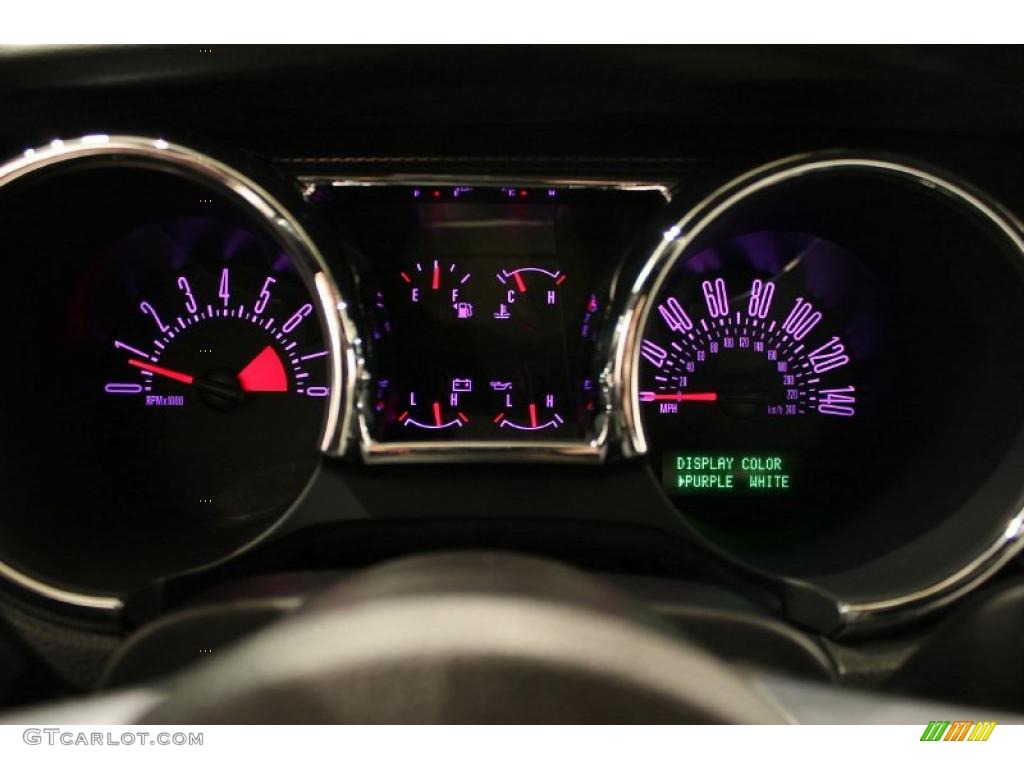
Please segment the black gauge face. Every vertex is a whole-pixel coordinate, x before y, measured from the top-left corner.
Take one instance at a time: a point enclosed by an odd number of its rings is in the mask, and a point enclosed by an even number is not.
[[[702,537],[735,558],[774,573],[832,579],[831,590],[855,589],[858,595],[882,595],[897,582],[911,587],[943,578],[1001,535],[1019,506],[1019,471],[1009,458],[1022,433],[1019,248],[959,196],[897,173],[853,166],[809,172],[735,198],[692,227],[693,236],[643,306],[643,322],[633,354],[631,413],[636,415],[650,467],[667,498]],[[906,555],[909,547],[935,548],[919,560]]]
[[[34,577],[86,591],[116,591],[227,556],[265,531],[299,498],[319,464],[319,444],[329,394],[328,353],[317,304],[293,260],[264,229],[260,218],[202,185],[176,176],[139,168],[106,168],[55,176],[28,188],[3,223],[16,252],[35,259],[19,265],[22,287],[0,310],[5,327],[23,333],[18,318],[41,317],[25,359],[36,378],[29,388],[7,381],[2,393],[23,403],[4,424],[5,444],[22,446],[16,459],[6,462],[5,472],[28,478],[28,495],[16,500],[3,522],[13,531],[3,557]],[[64,425],[58,435],[37,428],[43,412],[47,422]],[[49,311],[38,311],[43,288]]]
[[[106,258],[114,269],[98,284],[80,286],[82,291],[99,291],[98,319],[109,345],[100,405],[114,431],[133,424],[113,459],[130,465],[147,455],[146,465],[161,464],[161,499],[180,514],[223,523],[272,515],[292,502],[308,478],[308,459],[319,434],[327,395],[327,351],[313,303],[288,257],[265,246],[254,234],[202,219],[172,221],[138,231],[114,247]],[[154,263],[160,253],[172,254],[170,262]]]
[[[640,350],[638,394],[647,439],[656,447],[654,463],[665,490],[686,508],[813,507],[828,495],[830,488],[850,486],[864,468],[859,451],[868,449],[872,404],[871,367],[880,331],[871,278],[864,267],[836,244],[801,232],[755,232],[712,247],[680,263],[654,301]]]

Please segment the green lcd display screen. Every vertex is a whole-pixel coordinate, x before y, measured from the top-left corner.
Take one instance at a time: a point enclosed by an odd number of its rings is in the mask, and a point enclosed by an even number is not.
[[[784,494],[795,488],[798,474],[798,461],[790,454],[774,453],[715,452],[667,452],[663,454],[662,483],[667,492],[674,495],[735,496],[769,495]]]

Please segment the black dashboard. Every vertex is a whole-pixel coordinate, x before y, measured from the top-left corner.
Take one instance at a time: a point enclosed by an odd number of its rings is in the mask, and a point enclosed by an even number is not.
[[[1024,87],[1024,54],[1017,48],[216,48],[211,56],[183,46],[0,52],[0,218],[7,283],[0,321],[10,358],[3,382],[0,602],[18,637],[44,638],[46,663],[71,687],[93,687],[127,632],[203,596],[276,578],[317,580],[403,555],[455,550],[510,550],[557,559],[620,579],[655,603],[688,605],[684,583],[706,608],[737,594],[793,648],[808,637],[830,658],[789,663],[835,678],[904,679],[908,690],[932,694],[927,647],[957,610],[1018,583],[1024,534]],[[1020,690],[976,700],[1019,706]]]

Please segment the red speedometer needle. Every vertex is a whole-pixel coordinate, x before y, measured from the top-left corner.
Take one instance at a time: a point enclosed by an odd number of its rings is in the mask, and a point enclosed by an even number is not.
[[[193,384],[194,376],[135,359],[129,359],[128,364],[146,371],[172,379],[189,385]]]
[[[718,400],[718,394],[715,392],[696,392],[665,394],[660,394],[648,391],[643,391],[639,393],[641,402],[663,401],[684,402],[688,401],[693,402],[714,402]]]

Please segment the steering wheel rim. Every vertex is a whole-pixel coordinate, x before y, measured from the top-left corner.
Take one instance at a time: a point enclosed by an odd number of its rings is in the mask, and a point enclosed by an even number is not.
[[[175,679],[167,698],[143,719],[153,723],[786,723],[781,710],[728,667],[656,619],[622,593],[597,578],[552,561],[510,554],[474,552],[416,556],[375,567],[342,581],[287,618]]]

